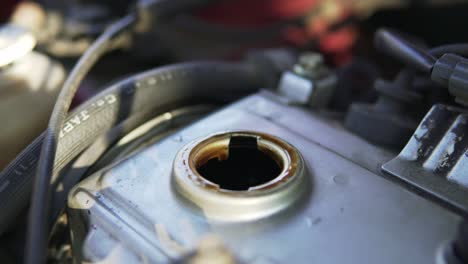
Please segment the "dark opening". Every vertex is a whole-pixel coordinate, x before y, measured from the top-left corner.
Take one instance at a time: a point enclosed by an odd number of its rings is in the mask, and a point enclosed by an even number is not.
[[[208,180],[219,185],[223,189],[238,191],[247,190],[251,187],[257,186],[269,182],[278,176],[282,170],[281,167],[272,157],[258,149],[257,138],[245,136],[234,136],[230,138],[229,147],[229,153],[226,160],[221,160],[217,157],[211,159],[197,168],[199,174]]]

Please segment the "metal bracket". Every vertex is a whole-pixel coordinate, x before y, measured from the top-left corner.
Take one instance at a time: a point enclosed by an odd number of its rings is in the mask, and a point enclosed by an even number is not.
[[[435,105],[424,118],[407,144],[398,156],[389,162],[383,165],[382,170],[386,173],[396,177],[417,190],[459,213],[468,216],[468,112],[462,109],[444,105]]]

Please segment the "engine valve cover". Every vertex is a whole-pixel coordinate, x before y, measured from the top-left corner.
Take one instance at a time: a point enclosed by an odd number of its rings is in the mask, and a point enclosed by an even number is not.
[[[370,144],[345,130],[339,123],[299,107],[289,105],[275,95],[268,92],[262,92],[243,99],[161,140],[106,169],[99,171],[76,186],[69,196],[68,208],[74,253],[81,262],[144,263],[168,263],[199,251],[208,238],[215,238],[225,251],[216,263],[303,263],[434,263],[436,250],[455,234],[455,228],[460,219],[457,215],[385,179],[380,170],[382,164],[392,159],[396,155]]]

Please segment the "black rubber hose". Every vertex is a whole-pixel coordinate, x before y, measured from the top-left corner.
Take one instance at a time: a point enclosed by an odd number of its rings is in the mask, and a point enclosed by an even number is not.
[[[462,56],[468,56],[468,44],[462,43],[457,43],[455,44],[448,44],[432,48],[428,50],[428,53],[437,58],[447,53],[451,53],[456,54]],[[406,67],[398,73],[397,77],[395,78],[395,82],[398,82],[402,86],[406,86],[410,85],[414,78],[415,71],[410,67]]]
[[[451,53],[456,54],[462,56],[468,56],[468,44],[464,43],[458,43],[454,44],[448,44],[432,48],[429,51],[430,54],[436,57],[439,57],[447,53]]]
[[[375,44],[376,48],[396,58],[417,70],[427,73],[431,73],[430,72],[436,60],[437,59],[422,48],[418,47],[410,42],[399,36],[398,34],[385,29],[381,29],[376,32],[375,37]]]
[[[269,77],[250,64],[239,64],[208,62],[169,66],[136,75],[111,86],[85,103],[69,115],[59,134],[58,144],[54,166],[54,177],[68,163],[93,142],[98,136],[103,134],[121,121],[137,113],[150,112],[152,117],[158,113],[170,110],[176,107],[194,103],[225,103],[254,92],[259,88],[264,87]],[[36,169],[44,134],[42,134],[17,157],[0,175],[0,228],[0,232],[4,232],[8,224],[12,222],[21,210],[26,207]]]

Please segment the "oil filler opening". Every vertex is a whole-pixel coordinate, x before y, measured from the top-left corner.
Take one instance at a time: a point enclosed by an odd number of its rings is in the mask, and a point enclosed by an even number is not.
[[[199,159],[194,161],[198,173],[207,180],[218,185],[222,189],[236,191],[241,191],[270,182],[280,175],[283,170],[284,164],[280,156],[276,155],[274,151],[263,146],[259,145],[258,138],[254,136],[242,135],[234,135],[230,137],[228,145],[217,150],[213,149],[197,156]]]
[[[276,213],[289,206],[305,193],[308,185],[306,168],[300,154],[296,148],[279,138],[265,133],[250,131],[230,131],[210,135],[193,141],[184,146],[176,155],[173,166],[173,181],[175,189],[181,196],[190,201],[187,205],[193,206],[206,217],[222,221],[252,220]]]

